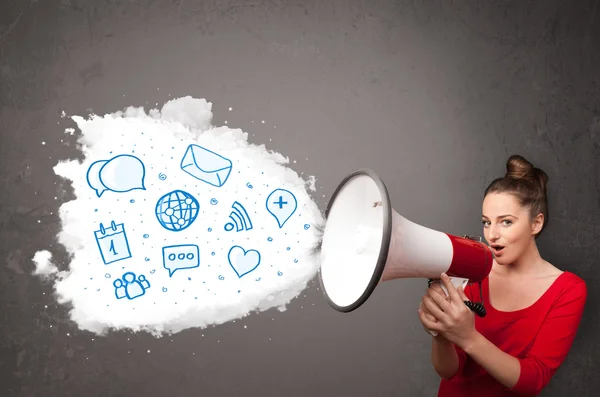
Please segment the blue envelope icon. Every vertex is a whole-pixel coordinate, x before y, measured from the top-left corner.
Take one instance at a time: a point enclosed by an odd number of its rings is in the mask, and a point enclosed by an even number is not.
[[[209,150],[198,145],[191,144],[188,147],[181,161],[181,169],[193,177],[216,187],[221,187],[227,180],[231,172],[232,164],[230,160],[219,155]]]

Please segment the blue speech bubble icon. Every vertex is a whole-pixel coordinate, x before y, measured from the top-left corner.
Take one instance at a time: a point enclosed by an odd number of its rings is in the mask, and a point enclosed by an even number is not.
[[[275,217],[280,229],[282,227],[297,209],[297,201],[294,195],[290,191],[283,189],[275,189],[268,197],[266,201],[266,207],[268,212]]]
[[[163,246],[163,267],[169,271],[169,277],[172,277],[176,270],[189,269],[199,267],[200,261],[199,252],[199,248],[197,245],[189,244],[183,245]]]
[[[128,192],[135,189],[144,190],[145,167],[142,161],[137,157],[130,155],[119,155],[107,160],[100,160],[92,163],[87,172],[87,181],[89,186],[96,191],[97,196],[100,197],[106,190],[120,193]]]

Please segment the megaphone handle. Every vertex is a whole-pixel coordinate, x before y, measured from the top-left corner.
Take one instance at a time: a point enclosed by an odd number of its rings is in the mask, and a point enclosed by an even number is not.
[[[479,282],[480,295],[482,302],[463,301],[467,307],[480,317],[485,317],[486,313],[486,310],[483,304],[483,300],[482,287],[481,282]],[[463,288],[464,289],[468,283],[469,279],[454,277],[449,277],[453,285],[457,288],[462,284]],[[447,298],[449,294],[444,284],[438,279],[428,279],[428,286],[430,287],[433,282],[440,282],[440,285],[444,292]],[[433,335],[434,331],[431,331],[432,335],[434,336],[438,335]]]

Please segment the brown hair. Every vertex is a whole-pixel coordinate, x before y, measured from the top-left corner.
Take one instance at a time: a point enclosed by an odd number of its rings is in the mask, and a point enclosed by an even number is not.
[[[535,237],[540,236],[548,221],[548,208],[546,191],[546,187],[548,180],[548,176],[542,169],[535,167],[521,155],[511,155],[507,161],[506,166],[507,171],[504,177],[495,179],[487,188],[484,194],[484,198],[490,193],[507,193],[513,195],[519,202],[521,206],[529,209],[530,221],[541,212],[544,216],[544,222],[540,231]]]

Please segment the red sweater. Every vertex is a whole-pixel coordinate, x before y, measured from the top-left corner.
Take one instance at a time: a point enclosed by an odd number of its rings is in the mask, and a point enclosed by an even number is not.
[[[475,327],[482,335],[503,351],[519,359],[521,367],[520,376],[515,386],[510,390],[497,381],[461,349],[455,346],[459,359],[459,369],[451,379],[441,381],[438,397],[473,397],[536,396],[546,386],[567,355],[577,331],[587,297],[586,283],[575,274],[564,271],[539,300],[525,309],[509,312],[499,311],[491,306],[489,296],[489,286],[487,277],[482,283],[482,291],[487,315],[483,318],[475,317]],[[479,283],[473,283],[466,287],[465,292],[471,301],[480,302]]]

